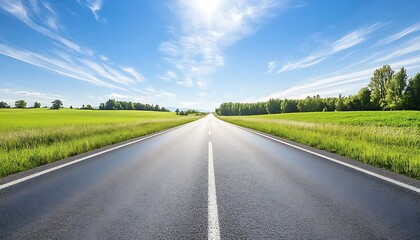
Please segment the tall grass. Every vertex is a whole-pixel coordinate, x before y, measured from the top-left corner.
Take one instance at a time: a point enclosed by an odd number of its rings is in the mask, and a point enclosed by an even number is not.
[[[133,115],[138,118],[123,118],[127,114],[131,116],[132,113],[112,111],[102,116],[100,112],[96,111],[88,112],[89,116],[85,116],[84,121],[77,118],[86,113],[76,110],[72,111],[68,110],[61,111],[35,110],[25,110],[17,111],[15,115],[10,111],[0,111],[0,177],[2,177],[48,163],[122,141],[153,133],[189,122],[198,118],[196,117],[181,117],[171,113],[163,113],[137,112]],[[51,122],[49,127],[41,118],[49,115],[56,121],[46,120]],[[60,114],[63,114],[65,121],[59,118]],[[43,111],[44,115],[36,116]],[[73,113],[75,119],[70,118]]]
[[[384,115],[380,118],[381,111],[373,114],[380,120],[369,123],[363,122],[362,113],[353,113],[358,122],[348,114],[347,124],[339,114],[335,116],[331,113],[315,113],[295,114],[282,114],[258,116],[226,117],[220,117],[222,120],[267,133],[338,154],[366,163],[415,178],[420,179],[420,128],[415,119],[420,119],[420,112],[395,112],[394,115],[404,119],[404,114],[410,115],[406,122],[402,121],[399,123],[392,119],[393,115]],[[371,112],[366,112],[367,118],[372,117]],[[395,127],[401,124],[403,124],[403,127]]]

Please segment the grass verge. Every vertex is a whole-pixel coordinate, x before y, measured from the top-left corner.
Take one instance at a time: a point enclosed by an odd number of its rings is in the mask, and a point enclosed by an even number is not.
[[[157,132],[196,120],[198,117],[177,116],[173,113],[121,111],[106,111],[61,110],[57,111],[44,109],[27,109],[17,110],[0,110],[0,177],[2,177],[82,153],[127,140]]]
[[[354,159],[369,164],[411,177],[420,179],[420,112],[401,111],[399,112],[381,112],[307,113],[280,114],[253,116],[242,116],[218,117],[228,122],[277,136]]]

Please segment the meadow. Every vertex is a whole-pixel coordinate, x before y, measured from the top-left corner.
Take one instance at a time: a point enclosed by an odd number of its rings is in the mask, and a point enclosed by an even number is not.
[[[82,153],[116,143],[153,133],[193,121],[199,118],[194,116],[179,116],[174,113],[168,112],[128,111],[101,111],[66,109],[55,110],[45,109],[0,109],[0,178],[5,176]]]
[[[362,112],[326,112],[296,113],[244,116],[217,116],[223,120],[235,124],[253,129],[331,152],[398,173],[415,178],[420,180],[420,111],[364,111]]]

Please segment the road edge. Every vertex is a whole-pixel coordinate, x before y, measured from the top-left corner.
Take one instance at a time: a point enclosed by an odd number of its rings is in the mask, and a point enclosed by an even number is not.
[[[420,194],[420,180],[416,179],[384,169],[380,168],[346,157],[333,153],[323,150],[319,149],[296,142],[273,135],[263,132],[249,128],[237,125],[223,120],[219,118],[215,117],[222,122],[246,131],[269,139],[275,141],[284,145],[288,145],[297,149],[304,151],[308,153],[325,159],[347,167],[355,171],[361,172],[363,173],[390,183],[393,184],[398,185],[403,188]]]
[[[12,174],[2,178],[0,178],[0,191],[12,186],[28,180],[48,173],[89,159],[96,156],[127,146],[161,135],[166,133],[177,129],[191,124],[203,118],[199,118],[191,122],[189,122],[174,127],[150,134],[144,135],[142,136],[99,148],[94,150],[69,157],[59,160],[24,171]]]

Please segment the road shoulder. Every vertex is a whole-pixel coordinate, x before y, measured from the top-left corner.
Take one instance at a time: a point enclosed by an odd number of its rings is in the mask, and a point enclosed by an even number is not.
[[[339,161],[348,164],[365,170],[391,179],[420,189],[420,180],[412,178],[384,169],[373,166],[368,164],[333,153],[323,150],[312,147],[299,143],[273,135],[248,128],[230,123],[217,118],[224,123],[231,125],[238,128],[258,135],[262,135],[268,138],[273,138],[295,146],[299,148],[302,148],[307,150]]]

